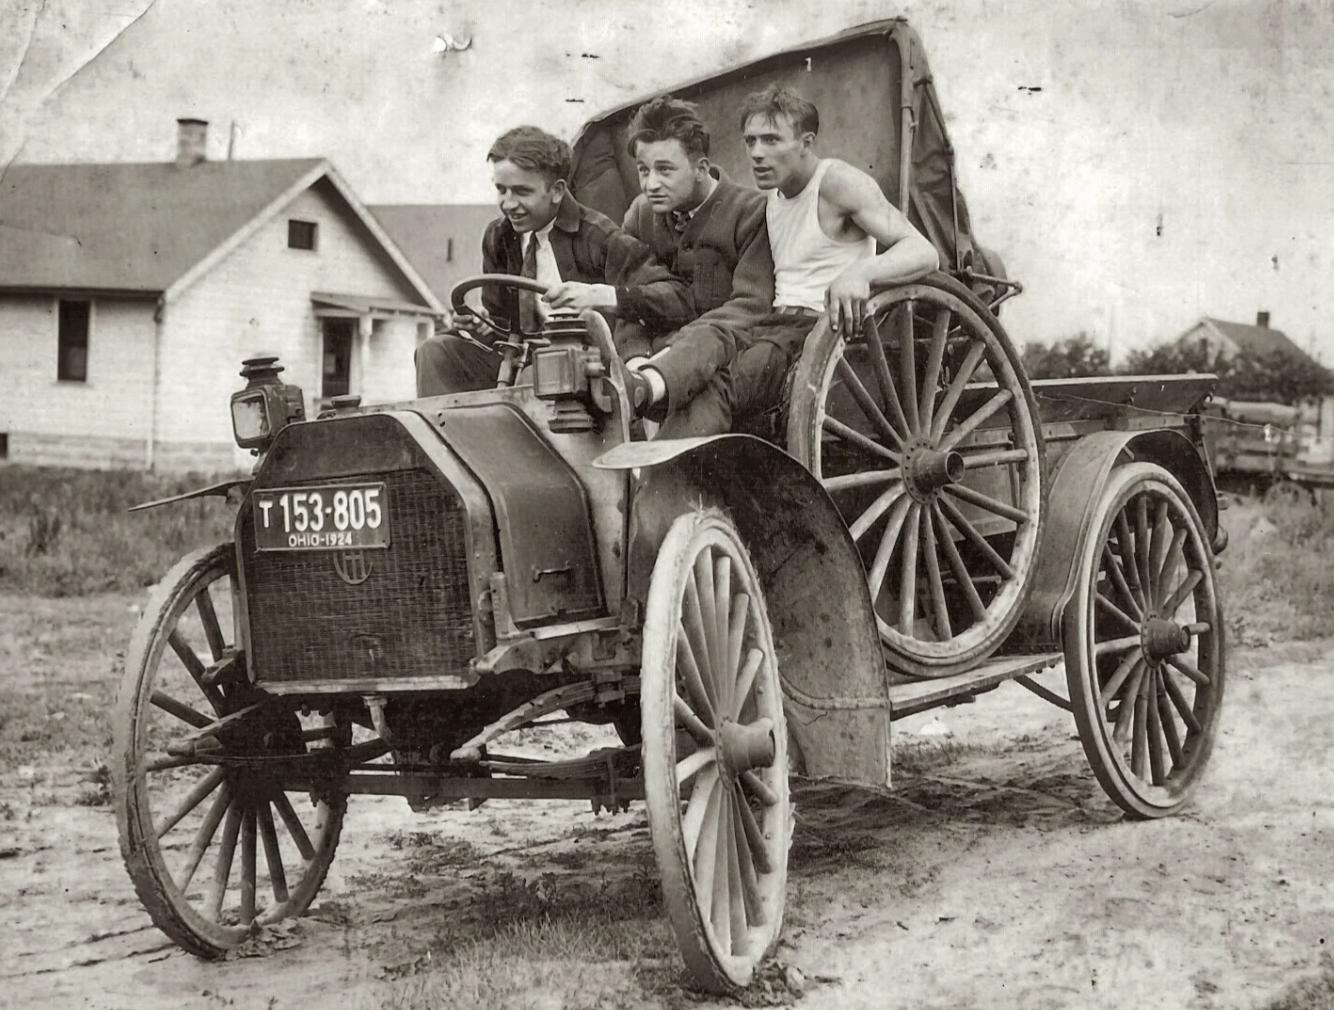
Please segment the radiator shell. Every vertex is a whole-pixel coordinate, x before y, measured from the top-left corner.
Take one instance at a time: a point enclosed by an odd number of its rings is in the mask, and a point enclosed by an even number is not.
[[[255,551],[253,515],[248,507],[240,518],[238,541],[245,573],[249,613],[251,663],[259,682],[282,683],[386,677],[422,677],[462,673],[477,653],[469,581],[465,508],[452,488],[424,467],[385,473],[370,472],[311,482],[314,486],[384,480],[391,544],[385,549],[360,551],[365,580],[352,584],[339,573],[337,562],[346,551]]]

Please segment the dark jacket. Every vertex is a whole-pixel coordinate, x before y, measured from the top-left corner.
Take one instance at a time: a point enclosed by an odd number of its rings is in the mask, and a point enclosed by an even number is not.
[[[772,312],[774,293],[774,269],[766,225],[766,197],[758,190],[739,186],[720,176],[716,188],[682,231],[678,232],[665,215],[655,214],[644,195],[638,196],[626,213],[624,230],[648,244],[658,260],[674,274],[689,283],[693,305],[701,322],[717,323],[730,330],[747,328],[756,320]],[[624,358],[653,352],[648,346],[621,348]]]
[[[687,286],[654,258],[648,246],[616,226],[608,217],[567,197],[561,201],[551,234],[551,246],[563,280],[590,283],[605,283],[617,288],[617,320],[637,331],[640,326],[678,326],[694,316]],[[520,236],[503,216],[487,225],[482,244],[483,273],[522,275],[523,251]],[[519,292],[491,284],[483,289],[483,304],[492,317],[506,327],[519,321]]]

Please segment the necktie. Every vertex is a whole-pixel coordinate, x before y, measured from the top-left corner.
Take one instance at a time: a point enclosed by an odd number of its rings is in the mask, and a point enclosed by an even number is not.
[[[522,290],[519,294],[519,320],[521,332],[530,333],[536,332],[540,327],[537,303],[537,294]],[[535,233],[529,233],[521,269],[521,277],[537,280],[537,260],[538,240]]]

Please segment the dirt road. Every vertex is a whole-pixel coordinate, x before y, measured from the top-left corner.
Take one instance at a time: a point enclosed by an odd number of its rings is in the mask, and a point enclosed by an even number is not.
[[[1250,1008],[1319,967],[1334,933],[1334,645],[1299,653],[1234,655],[1221,736],[1210,773],[1185,815],[1153,823],[1127,823],[1102,799],[1085,767],[1070,718],[1011,685],[939,716],[952,737],[920,737],[924,716],[898,724],[900,769],[892,799],[815,785],[800,789],[784,943],[777,956],[806,976],[801,1005],[825,1008]],[[175,951],[149,923],[120,864],[113,815],[87,777],[96,753],[75,748],[0,769],[0,899],[8,928],[0,947],[0,1006],[158,1009],[198,1007],[693,1006],[659,906],[643,812],[597,817],[580,804],[504,804],[415,815],[397,798],[354,798],[333,872],[312,916],[259,937],[247,957],[207,964]],[[77,709],[106,706],[109,651],[73,665],[0,635],[0,676],[30,680],[30,696],[67,719],[100,717]],[[774,985],[751,1002],[793,1000],[786,985]]]

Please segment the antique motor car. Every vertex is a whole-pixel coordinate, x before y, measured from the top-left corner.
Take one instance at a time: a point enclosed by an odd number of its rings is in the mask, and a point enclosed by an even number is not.
[[[783,410],[746,433],[673,441],[633,441],[622,368],[603,317],[554,312],[537,339],[509,336],[497,389],[368,406],[348,397],[307,421],[302,394],[271,357],[248,359],[231,406],[237,442],[259,454],[252,476],[192,493],[230,495],[237,503],[234,538],[186,557],[160,583],[133,636],[115,717],[114,787],[122,851],[136,890],[157,925],[187,951],[221,956],[261,926],[305,911],[332,863],[350,794],[399,794],[419,810],[463,799],[576,797],[613,810],[644,799],[665,902],[687,967],[706,989],[744,987],[780,933],[793,822],[791,775],[889,788],[891,720],[1017,681],[1072,713],[1098,783],[1132,817],[1157,817],[1179,809],[1195,788],[1215,737],[1225,674],[1215,554],[1223,545],[1212,478],[1200,448],[1199,409],[1213,385],[1208,375],[1029,382],[995,311],[1018,288],[974,242],[927,65],[916,35],[900,20],[875,23],[680,87],[713,125],[715,157],[736,180],[748,174],[731,115],[743,93],[775,81],[794,83],[823,110],[822,147],[865,166],[940,249],[942,272],[875,295],[862,334],[844,341],[820,321],[805,345]],[[577,141],[574,187],[580,199],[617,216],[635,190],[622,148],[629,105],[589,122]],[[507,734],[553,717],[613,725],[623,745],[564,760],[540,760],[507,751]],[[483,285],[536,286],[517,277],[479,276],[454,289],[454,306]],[[1033,677],[1064,661],[1066,691]]]

